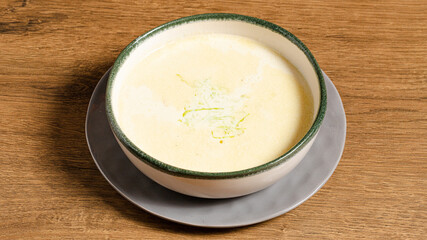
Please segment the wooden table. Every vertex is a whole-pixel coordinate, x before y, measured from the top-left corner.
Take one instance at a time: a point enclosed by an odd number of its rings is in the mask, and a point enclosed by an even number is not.
[[[138,1],[73,1],[7,0],[0,3],[0,239],[63,239],[67,238],[168,239],[208,238],[221,239],[296,239],[300,238],[327,239],[425,239],[427,233],[427,2],[422,0],[410,1],[289,1],[272,1],[248,0],[243,2],[233,1]],[[299,207],[275,219],[248,227],[222,230],[196,228],[173,223],[154,216],[136,207],[122,197],[110,186],[97,169],[87,148],[84,129],[87,105],[95,85],[123,48],[137,36],[158,25],[180,17],[207,12],[233,12],[257,17],[279,24],[296,35],[309,47],[323,69],[331,78],[341,95],[347,115],[347,140],[342,160],[332,177],[322,189]]]

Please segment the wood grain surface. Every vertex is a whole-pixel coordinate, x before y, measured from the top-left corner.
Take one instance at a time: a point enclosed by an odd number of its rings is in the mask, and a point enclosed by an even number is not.
[[[62,1],[25,0],[21,1],[1,0],[0,6],[0,239],[235,239],[424,239],[427,235],[427,5],[426,0],[406,1],[265,1],[257,0],[235,1],[146,1],[92,0]],[[231,229],[206,229],[181,225],[158,218],[136,207],[122,197],[110,186],[97,169],[87,148],[84,131],[86,110],[93,89],[104,72],[110,67],[121,50],[136,37],[156,26],[180,17],[207,12],[232,12],[261,18],[280,25],[296,35],[309,47],[323,69],[330,77],[340,93],[346,110],[348,124],[346,145],[342,160],[332,177],[318,193],[297,208],[279,217],[253,226]]]

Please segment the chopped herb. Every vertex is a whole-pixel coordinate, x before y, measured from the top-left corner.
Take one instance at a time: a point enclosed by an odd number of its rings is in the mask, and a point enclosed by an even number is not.
[[[178,76],[180,80],[181,81],[187,85],[191,87],[193,86],[183,78],[180,74],[176,74],[176,76]]]
[[[202,111],[217,110],[223,110],[223,108],[200,108],[198,109],[193,109],[184,111],[184,114],[183,112],[182,117],[185,117],[186,114],[193,112]]]

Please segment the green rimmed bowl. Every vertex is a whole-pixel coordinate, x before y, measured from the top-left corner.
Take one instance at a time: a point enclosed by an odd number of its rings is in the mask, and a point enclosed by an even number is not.
[[[153,29],[137,38],[124,49],[118,57],[111,71],[108,81],[106,96],[106,104],[107,116],[112,130],[120,146],[133,164],[148,177],[160,184],[172,190],[192,196],[208,198],[224,198],[241,196],[255,192],[270,186],[291,171],[302,159],[309,150],[317,135],[326,111],[326,90],[322,73],[316,61],[310,52],[300,40],[284,29],[272,23],[256,18],[233,14],[216,13],[191,16],[175,20]],[[123,132],[117,122],[114,110],[114,102],[117,86],[123,78],[122,75],[136,63],[140,56],[176,39],[186,36],[200,33],[221,33],[238,35],[256,40],[274,49],[294,65],[306,79],[313,98],[314,108],[314,121],[311,127],[304,137],[292,148],[285,154],[265,164],[245,170],[230,172],[198,172],[172,166],[150,156],[137,147]]]

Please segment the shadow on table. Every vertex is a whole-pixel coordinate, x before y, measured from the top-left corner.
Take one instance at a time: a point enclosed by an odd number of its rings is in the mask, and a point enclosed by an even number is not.
[[[135,206],[124,198],[111,187],[98,170],[89,152],[85,136],[85,121],[87,108],[93,91],[99,80],[112,64],[109,60],[93,66],[87,65],[86,69],[76,69],[75,73],[70,76],[65,76],[62,80],[66,82],[63,86],[55,90],[54,96],[56,106],[50,118],[50,130],[51,141],[49,146],[54,164],[63,175],[63,179],[55,179],[52,184],[56,187],[62,186],[66,192],[75,197],[91,195],[98,197],[100,201],[112,207],[124,217],[159,230],[178,233],[182,232],[196,234],[219,234],[233,231],[237,228],[229,229],[214,229],[194,227],[180,224],[165,220],[146,212]],[[88,208],[96,208],[96,201],[88,203]]]

